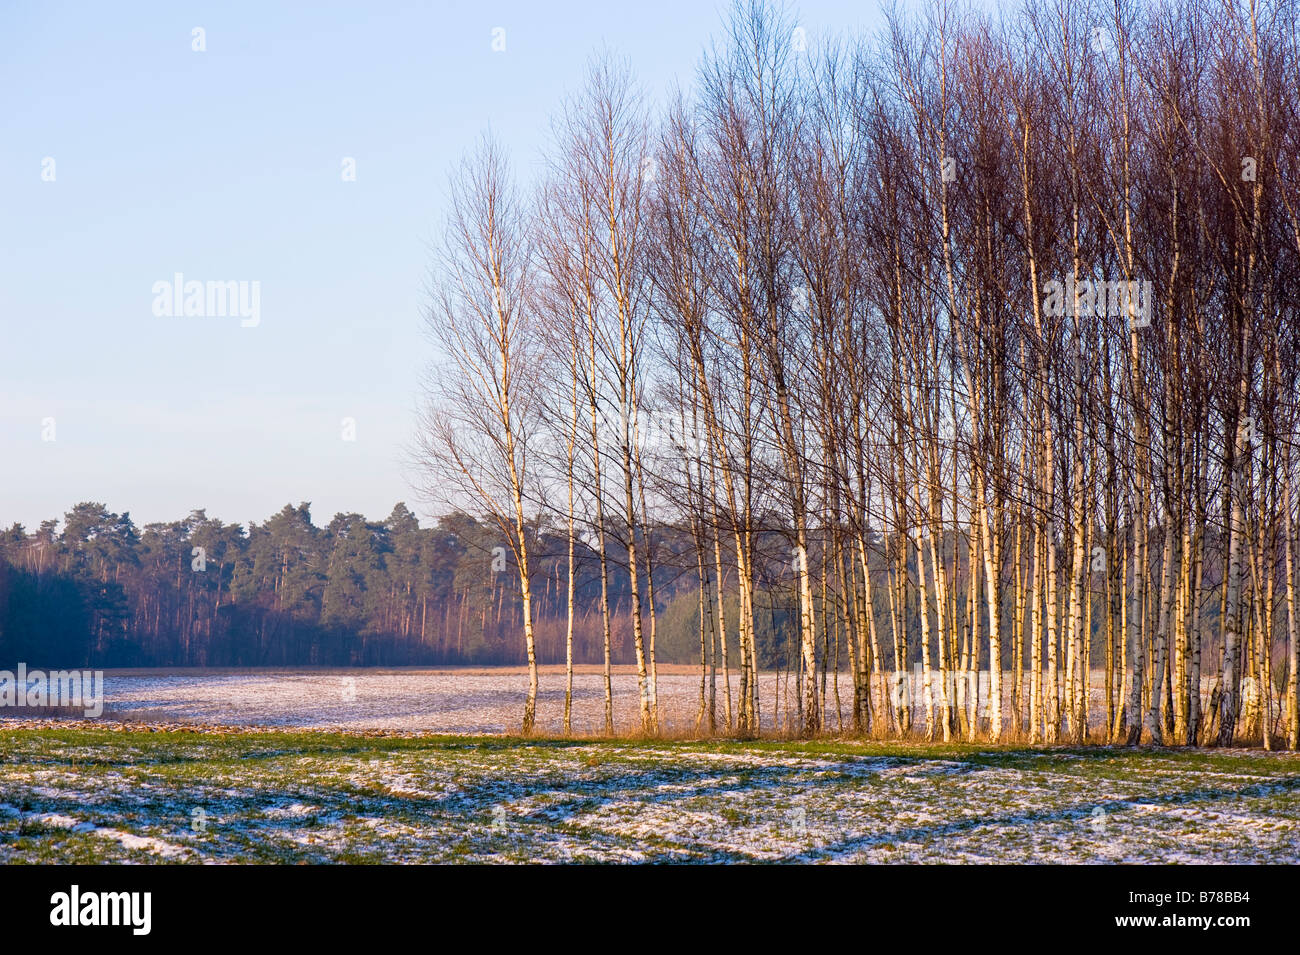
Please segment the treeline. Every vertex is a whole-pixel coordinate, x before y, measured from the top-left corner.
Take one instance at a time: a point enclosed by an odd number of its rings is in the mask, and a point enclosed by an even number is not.
[[[357,514],[338,514],[324,527],[313,525],[308,505],[287,506],[268,520],[245,527],[208,518],[202,509],[179,521],[136,527],[129,516],[87,501],[29,534],[20,524],[0,532],[0,669],[17,665],[56,667],[520,664],[524,658],[518,636],[523,608],[512,555],[491,527],[465,513],[453,513],[426,527],[401,503],[377,523]],[[694,652],[694,595],[680,570],[689,539],[677,528],[655,528],[653,543],[661,560],[656,576],[662,621],[659,647],[665,661],[689,663]],[[564,661],[568,538],[536,521],[530,528],[542,662]],[[582,611],[574,622],[577,663],[597,663],[603,659],[601,625],[596,606],[600,587],[597,554],[582,540],[575,542],[575,588]],[[763,641],[765,666],[782,667],[789,650],[788,596],[770,593]],[[614,663],[631,662],[625,576],[610,581]],[[611,547],[606,558],[618,567],[624,556]]]
[[[654,552],[640,547],[644,528],[674,524],[690,537],[698,604],[701,726],[757,732],[763,568],[783,566],[792,602],[801,731],[829,728],[826,673],[845,651],[852,676],[852,727],[865,733],[1000,739],[1298,744],[1295,445],[1300,415],[1300,36],[1293,2],[1037,0],[995,16],[944,0],[918,15],[892,15],[879,37],[811,37],[784,8],[751,0],[736,5],[690,87],[660,109],[646,103],[628,66],[607,55],[593,61],[585,86],[555,112],[540,182],[521,190],[500,147],[486,138],[456,172],[428,322],[444,358],[430,379],[420,449],[430,492],[475,502],[511,544],[523,594],[522,642],[532,663],[539,635],[530,608],[530,514],[550,514],[557,531],[594,546],[605,592],[627,577],[627,604],[600,603],[604,645],[616,624],[630,619],[644,732],[657,729]],[[740,691],[732,705],[729,649],[738,651]],[[538,682],[534,674],[523,723],[531,728]],[[591,607],[569,597],[569,616]]]

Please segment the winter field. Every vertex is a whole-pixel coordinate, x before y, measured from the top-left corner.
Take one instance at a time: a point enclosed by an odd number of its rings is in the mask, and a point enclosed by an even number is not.
[[[505,734],[519,731],[528,678],[523,667],[382,669],[107,670],[104,679],[104,717],[110,719],[147,722],[352,730],[384,730],[462,734]],[[667,735],[692,734],[696,728],[700,689],[699,670],[689,666],[660,665],[656,686],[662,728]],[[798,725],[798,684],[793,674],[765,672],[760,675],[760,717],[764,731],[786,732]],[[571,733],[580,736],[602,733],[604,726],[604,680],[600,666],[575,666]],[[565,672],[563,666],[542,666],[537,709],[537,732],[554,736],[563,733]],[[618,666],[612,676],[615,731],[634,734],[639,728],[638,685],[634,667]],[[827,676],[826,727],[834,732],[851,727],[852,681],[848,673]],[[907,692],[916,726],[924,722],[922,677],[918,669],[909,675]],[[1104,675],[1098,670],[1091,675],[1092,715],[1095,723],[1104,713]],[[716,684],[716,719],[725,726],[726,688],[720,672]],[[971,700],[987,701],[988,672],[978,675],[978,690],[971,689]],[[875,708],[892,692],[887,680],[872,687]],[[732,707],[738,705],[739,679],[731,674]],[[963,699],[968,687],[954,683],[949,687],[954,699]],[[1004,719],[1012,720],[1009,671]],[[940,690],[937,672],[931,692],[937,701]],[[6,712],[0,707],[0,727]]]
[[[648,862],[1300,862],[1300,757],[1264,752],[1032,748],[849,741],[614,741],[515,737],[527,676],[519,671],[109,671],[103,720],[0,719],[0,862]],[[699,675],[660,668],[660,704],[669,733],[693,729]],[[604,720],[600,669],[584,667],[577,680],[574,735],[597,734]],[[544,672],[538,722],[542,734],[559,735],[563,705],[563,672]],[[629,732],[637,721],[636,674],[621,669],[615,680],[617,727]],[[763,687],[765,725],[772,724],[775,675]]]
[[[205,731],[80,725],[0,729],[0,862],[647,862],[1243,862],[1300,862],[1300,761],[1282,754],[1091,749],[1038,751],[819,742],[616,743],[268,730]]]

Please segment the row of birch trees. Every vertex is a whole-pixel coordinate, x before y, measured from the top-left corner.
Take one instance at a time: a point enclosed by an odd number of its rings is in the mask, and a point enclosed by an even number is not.
[[[430,493],[470,500],[495,522],[517,566],[532,677],[523,730],[534,729],[537,684],[530,605],[529,522],[544,512],[601,556],[607,732],[613,732],[607,580],[627,575],[642,733],[662,731],[655,665],[655,560],[672,560],[698,583],[699,731],[755,735],[765,728],[757,643],[759,588],[779,589],[792,612],[798,730],[957,739],[1297,746],[1297,420],[1300,415],[1300,157],[1300,35],[1292,2],[1037,0],[997,16],[942,1],[895,16],[874,36],[811,36],[791,10],[753,1],[734,7],[689,86],[651,104],[626,64],[608,53],[593,60],[582,89],[556,111],[540,176],[524,189],[499,144],[486,139],[453,177],[447,237],[433,270],[430,327],[443,356],[430,375],[418,453]],[[695,550],[662,555],[654,535],[668,525],[688,531]],[[564,728],[573,699],[571,653]]]

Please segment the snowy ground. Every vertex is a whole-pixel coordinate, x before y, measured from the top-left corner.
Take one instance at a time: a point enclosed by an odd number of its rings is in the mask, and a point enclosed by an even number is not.
[[[519,732],[528,679],[524,668],[449,668],[445,669],[253,670],[159,670],[107,671],[104,682],[106,717],[162,722],[352,730],[377,729],[471,734]],[[664,666],[658,671],[657,688],[662,727],[667,734],[694,732],[699,706],[700,678],[692,667]],[[763,729],[787,731],[798,725],[798,687],[789,673],[760,675],[760,706]],[[583,666],[575,673],[572,732],[580,736],[604,731],[604,681],[599,667]],[[564,667],[543,667],[536,715],[538,732],[557,735],[563,731]],[[617,667],[612,679],[616,732],[629,733],[639,729],[638,681],[633,667]],[[827,677],[826,726],[834,732],[851,724],[852,682],[848,673]],[[919,671],[909,675],[908,698],[918,727],[924,720],[922,679]],[[1092,716],[1104,722],[1104,676],[1099,670],[1092,674]],[[725,725],[726,685],[719,673],[716,689],[717,723]],[[987,718],[988,673],[983,673],[979,685],[980,713]],[[875,707],[892,692],[887,681],[871,691]],[[732,707],[739,705],[739,679],[731,676]],[[1012,715],[1009,690],[1004,716],[1010,726]],[[937,701],[940,690],[936,674],[932,691]],[[0,708],[0,727],[7,714]]]
[[[1286,753],[1097,749],[1047,750],[868,742],[692,742],[522,741],[503,735],[517,731],[528,675],[517,669],[308,671],[109,671],[105,721],[19,720],[0,712],[0,862],[463,861],[1196,862],[1300,862],[1300,759]],[[689,669],[664,667],[659,673],[659,702],[666,733],[694,730],[700,680]],[[603,728],[603,682],[599,668],[583,668],[575,680],[574,734],[596,734]],[[546,669],[538,709],[539,732],[558,735],[562,727],[564,671]],[[765,728],[793,721],[793,684],[768,673],[761,684]],[[616,728],[629,733],[638,727],[637,677],[623,668],[614,677]],[[851,690],[845,677],[839,689],[846,724]],[[718,718],[725,710],[725,690],[719,683]]]
[[[154,721],[351,730],[376,729],[472,734],[519,732],[528,682],[527,672],[521,668],[379,670],[107,671],[105,679],[106,716]],[[693,730],[699,703],[699,674],[682,667],[660,669],[657,682],[661,719],[667,733]],[[604,727],[604,682],[599,668],[583,667],[575,676],[572,731],[579,735],[599,733]],[[562,731],[565,677],[563,667],[545,667],[541,675],[537,711],[538,732],[558,734]],[[619,667],[612,678],[616,731],[633,732],[639,727],[638,681],[633,668]],[[760,677],[763,725],[770,729],[778,715],[785,726],[787,705],[794,706],[793,681],[783,677],[779,700],[775,674]],[[840,691],[844,721],[850,718],[852,699],[851,678],[842,674]],[[716,706],[720,723],[725,717],[725,687],[719,675]],[[732,676],[733,707],[739,693],[739,679]],[[833,708],[834,685],[827,691]]]
[[[463,861],[1186,862],[1300,862],[1300,759],[1283,754],[1095,749],[1040,751],[838,743],[604,743],[260,730],[188,731],[88,724],[51,726],[0,729],[0,862]]]

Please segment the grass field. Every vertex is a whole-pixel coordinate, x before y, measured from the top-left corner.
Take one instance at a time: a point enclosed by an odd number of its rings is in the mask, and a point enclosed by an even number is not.
[[[201,731],[118,727],[0,728],[0,862],[300,862],[667,861],[904,862],[1300,862],[1300,759],[1285,754],[1124,749],[1038,750],[815,742],[631,742],[524,740],[496,737],[400,736],[304,731]]]

